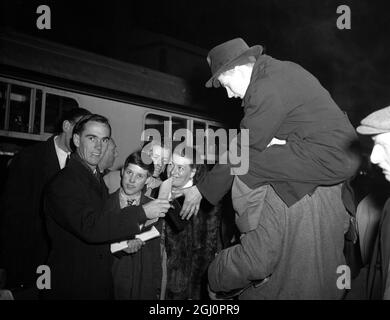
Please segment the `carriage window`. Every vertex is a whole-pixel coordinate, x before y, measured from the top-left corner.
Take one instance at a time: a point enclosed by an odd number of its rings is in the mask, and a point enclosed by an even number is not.
[[[207,158],[211,163],[216,162],[218,162],[219,156],[221,151],[223,152],[227,150],[227,140],[228,138],[225,131],[217,131],[222,128],[210,125],[209,124],[208,129],[212,130],[207,136]]]
[[[193,137],[194,145],[198,153],[202,156],[206,155],[205,154],[206,138],[205,133],[206,127],[206,123],[201,122],[197,121],[193,121]]]
[[[61,96],[53,94],[46,94],[45,122],[44,131],[48,133],[55,133],[59,129],[57,127],[65,112],[69,110],[74,108],[79,107],[77,101],[72,98]]]
[[[28,132],[28,129],[30,110],[31,88],[15,85],[11,84],[10,103],[9,129],[9,130],[19,132]]]
[[[32,133],[36,134],[40,134],[41,119],[42,101],[42,90],[37,89],[36,91],[35,102],[35,110],[33,124]]]
[[[187,141],[192,138],[189,137],[186,137],[181,134],[182,133],[177,130],[182,129],[188,129],[187,120],[182,118],[172,117],[172,129],[173,141],[178,141],[182,142],[186,139]]]
[[[6,108],[6,104],[7,98],[6,100],[7,90],[7,84],[0,82],[0,130],[3,130],[5,127],[5,122]]]
[[[145,119],[145,130],[149,129],[153,129],[157,130],[160,136],[162,144],[164,144],[165,139],[164,138],[164,121],[165,123],[165,134],[167,137],[170,135],[169,122],[169,117],[161,116],[160,115],[148,114]],[[153,137],[151,133],[146,131],[146,136],[143,137],[143,141],[152,141]]]

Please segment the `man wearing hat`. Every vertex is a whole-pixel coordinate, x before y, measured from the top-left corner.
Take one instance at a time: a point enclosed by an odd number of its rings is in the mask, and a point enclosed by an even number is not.
[[[370,266],[369,267],[367,287],[367,297],[370,299],[390,299],[390,280],[388,276],[389,272],[390,250],[390,202],[388,198],[384,206],[379,224],[379,229]],[[361,125],[357,128],[357,132],[364,135],[371,135],[374,142],[374,146],[371,153],[370,160],[372,163],[378,165],[382,170],[386,180],[390,182],[390,106],[373,112],[361,121]]]
[[[205,87],[224,87],[229,97],[241,97],[244,116],[240,124],[241,128],[249,129],[249,171],[240,175],[230,175],[230,164],[217,164],[201,183],[184,191],[186,198],[181,215],[187,219],[196,213],[202,196],[215,205],[231,188],[233,203],[236,213],[236,223],[241,233],[241,243],[222,251],[209,266],[209,283],[213,292],[225,292],[245,287],[240,299],[336,299],[342,297],[344,290],[337,288],[337,268],[346,263],[343,254],[344,234],[349,224],[349,217],[342,201],[341,194],[343,182],[353,176],[359,165],[359,158],[349,149],[357,137],[354,129],[345,114],[340,110],[327,91],[313,75],[295,63],[278,60],[264,54],[261,45],[249,47],[240,37],[217,46],[210,51],[207,58],[212,74]],[[263,278],[268,280],[258,285]]]

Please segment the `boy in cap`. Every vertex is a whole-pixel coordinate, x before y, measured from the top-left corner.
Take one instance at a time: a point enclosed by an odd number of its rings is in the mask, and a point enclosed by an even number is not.
[[[384,206],[379,224],[380,228],[377,237],[371,262],[369,267],[367,287],[367,294],[369,299],[390,299],[390,281],[388,277],[390,254],[390,203],[388,199]],[[390,106],[373,112],[361,121],[361,125],[357,128],[357,132],[363,135],[372,135],[374,143],[370,158],[371,162],[379,166],[382,170],[386,180],[390,182]]]
[[[240,37],[226,42],[212,49],[207,58],[212,74],[205,87],[225,87],[229,98],[236,97],[243,99],[244,117],[241,122],[241,128],[249,130],[249,147],[249,160],[249,170],[245,175],[230,175],[230,165],[217,164],[203,181],[185,191],[186,198],[182,213],[187,219],[196,212],[202,196],[215,205],[232,187],[233,205],[236,211],[236,223],[242,235],[240,244],[222,251],[209,266],[209,283],[212,291],[228,291],[240,288],[246,288],[239,298],[246,299],[335,299],[342,297],[343,291],[336,287],[338,266],[345,264],[343,253],[344,235],[349,223],[349,217],[342,201],[341,192],[343,182],[353,176],[359,165],[359,158],[349,149],[357,137],[354,129],[345,114],[340,110],[327,91],[313,75],[295,63],[278,60],[264,54],[261,45],[249,47]],[[260,279],[268,279],[264,285],[258,285]]]

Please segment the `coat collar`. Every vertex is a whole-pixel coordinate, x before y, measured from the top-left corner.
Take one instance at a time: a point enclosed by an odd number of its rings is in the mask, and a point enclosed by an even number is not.
[[[243,98],[241,106],[244,107],[248,104],[247,103],[251,98],[252,93],[253,91],[251,87],[256,80],[263,77],[266,71],[266,66],[268,62],[272,59],[272,57],[267,55],[259,55],[256,57],[256,61],[253,67],[253,70],[251,76],[250,83],[245,94],[244,98]]]
[[[72,170],[79,172],[79,173],[87,178],[91,186],[93,186],[98,189],[102,193],[104,188],[106,194],[107,192],[104,181],[101,175],[97,169],[96,172],[96,176],[93,172],[88,166],[80,157],[76,152],[73,152],[67,165],[71,171]]]

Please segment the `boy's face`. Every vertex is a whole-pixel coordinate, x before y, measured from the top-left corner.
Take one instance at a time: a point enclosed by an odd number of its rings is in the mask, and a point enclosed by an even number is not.
[[[123,191],[128,195],[133,195],[141,191],[147,182],[149,176],[148,171],[142,168],[137,165],[130,163],[127,167],[122,169],[122,173],[121,184]]]

